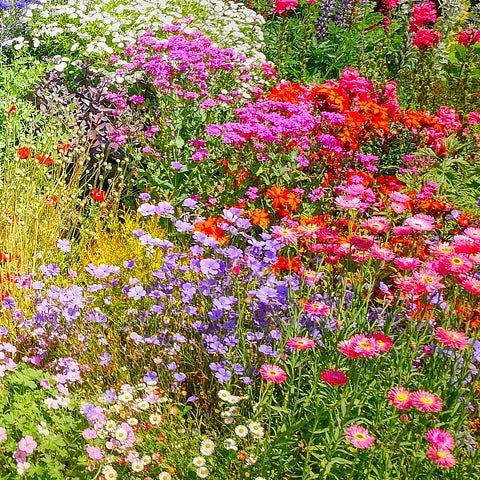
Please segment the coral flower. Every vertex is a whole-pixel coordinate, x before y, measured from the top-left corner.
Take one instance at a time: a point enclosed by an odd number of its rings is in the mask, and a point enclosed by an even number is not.
[[[287,377],[286,372],[280,367],[275,365],[265,364],[260,368],[259,372],[263,379],[269,382],[280,383],[284,382]]]
[[[461,350],[466,349],[469,345],[470,339],[462,332],[446,330],[439,326],[436,331],[436,339],[443,344],[449,347]]]
[[[394,407],[401,410],[407,410],[411,408],[412,404],[411,394],[405,388],[401,387],[395,387],[388,392],[388,398],[391,402]]]
[[[345,373],[342,372],[337,370],[326,370],[321,373],[321,380],[331,385],[343,385],[347,383],[348,382],[348,378]]]
[[[370,448],[376,439],[374,436],[369,435],[369,431],[365,428],[360,426],[352,426],[347,428],[346,432],[348,440],[351,442],[354,447],[362,449],[366,449]]]
[[[286,344],[292,348],[300,350],[305,350],[314,347],[315,344],[314,341],[308,338],[302,337],[295,337],[288,340],[287,340]]]
[[[453,467],[456,463],[455,458],[449,450],[445,449],[440,449],[433,446],[427,451],[428,458],[432,460],[439,465],[444,467],[449,468]]]
[[[413,393],[411,397],[412,401],[412,405],[422,412],[438,412],[442,410],[443,404],[441,398],[431,393],[426,391],[421,390]]]
[[[17,152],[20,159],[24,159],[22,160],[29,158],[31,154],[31,149],[27,147],[20,147]]]
[[[453,448],[455,444],[454,439],[451,434],[441,429],[430,429],[427,433],[427,441],[435,447],[435,448],[443,450],[449,450]]]

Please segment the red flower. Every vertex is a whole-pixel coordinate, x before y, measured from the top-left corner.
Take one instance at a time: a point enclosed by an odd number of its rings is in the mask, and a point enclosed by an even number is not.
[[[7,111],[6,113],[8,114],[12,114],[16,113],[17,109],[18,108],[14,105],[12,105]]]
[[[71,145],[68,143],[62,143],[58,145],[57,145],[56,149],[58,150],[56,151],[62,151],[67,152],[70,148]]]
[[[30,157],[31,153],[31,149],[27,147],[20,147],[17,152],[20,159],[26,159]]]
[[[101,202],[105,202],[105,192],[96,188],[93,188],[91,192],[91,198],[96,201]]]
[[[53,159],[47,155],[41,155],[37,154],[36,156],[35,154],[35,158],[40,164],[49,165],[53,163]]]
[[[347,383],[348,381],[348,377],[343,372],[335,370],[326,370],[321,373],[321,377],[322,381],[323,381],[330,384],[331,385],[343,385]]]

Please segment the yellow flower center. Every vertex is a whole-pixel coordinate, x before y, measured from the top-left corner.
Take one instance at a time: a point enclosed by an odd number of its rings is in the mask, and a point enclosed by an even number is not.
[[[405,393],[398,393],[396,396],[397,400],[401,401],[402,402],[408,400],[408,395]]]
[[[464,263],[462,259],[457,257],[453,258],[452,257],[451,263],[458,266],[463,264]]]
[[[359,342],[359,344],[362,348],[367,349],[371,349],[372,347],[372,346],[369,342],[363,341],[361,342]]]
[[[437,456],[444,459],[448,457],[447,456],[443,451],[437,451]]]
[[[432,398],[427,397],[421,397],[420,400],[425,404],[430,405],[434,403]]]
[[[357,440],[362,441],[363,441],[367,438],[366,437],[363,433],[355,433],[354,436]]]

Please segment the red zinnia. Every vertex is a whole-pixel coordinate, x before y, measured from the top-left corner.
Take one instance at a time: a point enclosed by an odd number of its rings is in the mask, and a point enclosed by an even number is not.
[[[326,370],[321,373],[321,380],[331,385],[343,385],[347,383],[348,382],[348,378],[345,373],[335,370]]]

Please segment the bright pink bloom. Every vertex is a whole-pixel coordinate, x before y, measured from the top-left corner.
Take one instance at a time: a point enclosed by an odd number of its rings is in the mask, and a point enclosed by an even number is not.
[[[467,46],[480,42],[480,30],[474,31],[473,29],[469,29],[465,31],[460,31],[459,34],[458,43],[463,44],[461,45]]]
[[[278,14],[282,14],[286,11],[290,10],[294,10],[296,8],[298,4],[298,0],[276,0],[275,3],[275,13]]]
[[[371,338],[377,343],[379,353],[380,352],[385,352],[389,351],[392,347],[393,343],[391,339],[385,335],[380,333],[374,333]]]
[[[414,269],[420,266],[421,264],[420,260],[418,258],[410,257],[396,257],[393,262],[397,267],[401,269],[406,270]]]
[[[467,122],[470,125],[475,125],[479,123],[480,121],[480,113],[476,112],[470,112],[469,115]]]
[[[360,426],[351,426],[347,428],[346,432],[348,440],[350,441],[355,448],[366,449],[370,448],[372,446],[376,439],[374,436],[369,435],[369,431],[365,428]]]
[[[330,307],[322,301],[317,301],[319,302],[305,302],[303,306],[304,311],[313,315],[322,316],[328,315],[330,312]]]
[[[326,370],[321,373],[321,380],[331,385],[343,385],[347,383],[348,382],[348,378],[345,373],[342,372],[337,370]]]
[[[427,29],[421,29],[416,32],[415,37],[413,41],[413,45],[420,49],[427,49],[439,43],[443,35],[438,31],[434,31]]]
[[[455,444],[454,439],[451,434],[441,429],[430,429],[427,433],[427,441],[435,447],[439,449],[446,450],[451,450]]]
[[[440,271],[443,273],[450,273],[465,274],[470,272],[473,268],[473,264],[465,254],[454,254],[452,255],[444,256],[440,261]]]
[[[455,458],[449,450],[445,449],[440,449],[433,446],[427,451],[427,457],[439,465],[444,467],[449,468],[453,467],[456,463]]]
[[[436,225],[435,219],[431,216],[423,214],[417,214],[410,217],[405,220],[404,225],[409,227],[413,230],[420,232],[429,231],[435,229]]]
[[[460,350],[468,348],[470,340],[463,332],[458,331],[446,330],[442,327],[438,327],[436,331],[436,339],[443,344],[449,347]]]
[[[394,253],[391,249],[377,245],[373,245],[371,249],[371,254],[374,259],[381,261],[389,261],[394,259],[395,258],[395,254]]]
[[[384,217],[380,216],[374,216],[369,219],[365,220],[361,225],[361,227],[373,233],[384,233],[388,231],[390,227],[388,220]]]
[[[375,340],[364,335],[354,335],[350,340],[344,341],[339,342],[338,349],[341,353],[351,358],[377,356],[380,350],[379,346]]]
[[[409,410],[412,406],[412,402],[411,393],[403,387],[393,387],[388,393],[388,398],[391,402],[394,407],[401,410]]]
[[[273,226],[271,230],[273,233],[273,237],[281,243],[286,244],[292,244],[298,242],[298,236],[295,230],[289,228],[278,226]]]
[[[409,22],[411,27],[410,31],[415,31],[417,28],[422,26],[429,22],[433,22],[433,23],[437,21],[437,13],[436,8],[434,2],[426,2],[420,5],[418,4],[413,4],[413,21]]]
[[[438,412],[442,410],[443,404],[441,398],[436,395],[426,391],[420,390],[413,393],[411,397],[412,405],[422,412]]]
[[[315,344],[314,341],[308,338],[304,337],[295,337],[288,340],[287,340],[286,344],[292,348],[300,350],[305,350],[314,347]]]
[[[480,280],[475,277],[471,276],[464,275],[460,275],[457,277],[461,285],[468,291],[477,295],[480,295]]]
[[[265,364],[260,368],[259,372],[263,379],[269,382],[280,383],[284,382],[287,377],[286,372],[280,367],[275,365]]]

